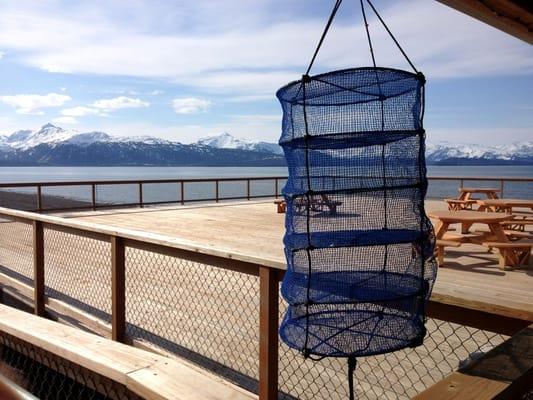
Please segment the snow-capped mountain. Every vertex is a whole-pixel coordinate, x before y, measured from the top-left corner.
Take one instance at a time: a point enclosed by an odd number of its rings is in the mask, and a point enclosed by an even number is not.
[[[492,145],[492,146],[473,144],[459,144],[447,142],[440,142],[436,143],[428,143],[426,147],[426,156],[427,162],[432,164],[445,163],[458,163],[462,160],[468,160],[471,162],[482,162],[489,163],[493,161],[500,163],[507,162],[529,163],[533,162],[533,142],[514,143],[507,145]]]
[[[0,136],[0,165],[219,165],[236,166],[240,165],[271,166],[286,165],[279,144],[236,138],[226,132],[219,135],[203,138],[192,144],[184,144],[149,136],[115,137],[103,132],[79,132],[75,130],[66,130],[52,124],[47,124],[36,130],[21,130],[8,135]],[[445,142],[427,143],[426,156],[428,164],[447,165],[502,165],[506,164],[525,165],[533,165],[533,142],[528,142],[491,146],[472,144],[460,144]]]
[[[222,134],[204,137],[198,140],[195,144],[208,146],[221,149],[236,149],[260,151],[276,154],[284,154],[281,148],[278,144],[261,141],[256,141],[248,139],[242,139],[236,138],[227,132],[223,132]]]
[[[0,136],[0,165],[84,165],[183,165],[228,166],[274,166],[285,165],[283,157],[264,150],[234,148],[228,149],[199,144],[184,144],[149,136],[115,137],[103,132],[79,132],[75,130],[66,130],[52,124],[47,124],[36,130],[21,130],[8,135]]]

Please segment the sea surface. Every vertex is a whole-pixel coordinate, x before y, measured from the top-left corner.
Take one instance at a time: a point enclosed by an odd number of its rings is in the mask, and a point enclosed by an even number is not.
[[[286,167],[0,167],[0,183],[31,182],[150,179],[213,178],[287,176]],[[533,166],[428,166],[428,174],[429,178],[446,176],[457,177],[518,178],[533,178]],[[97,187],[97,202],[115,203],[133,202],[138,199],[138,185],[102,185]],[[143,188],[143,201],[176,201],[180,198],[179,185],[173,184],[146,184]],[[43,194],[89,201],[91,196],[90,186],[43,188]],[[460,180],[442,181],[430,179],[428,198],[456,197]],[[533,182],[504,182],[504,198],[533,198]],[[215,197],[215,188],[213,183],[186,183],[185,200]],[[246,192],[246,185],[243,181],[233,183],[221,183],[219,189],[219,197],[245,196]],[[260,181],[251,183],[251,195],[266,195],[274,193],[274,181]],[[487,187],[500,187],[500,181],[472,181],[464,181],[464,186]],[[35,193],[35,187],[26,189],[15,189],[19,192]],[[279,190],[283,185],[283,181],[279,181]]]

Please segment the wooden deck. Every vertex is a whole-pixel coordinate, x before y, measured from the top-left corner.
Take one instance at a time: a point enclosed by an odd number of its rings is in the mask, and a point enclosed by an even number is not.
[[[266,265],[284,268],[285,262],[283,251],[282,237],[284,232],[284,214],[278,214],[272,201],[266,202],[245,202],[226,204],[204,205],[164,208],[115,210],[111,211],[74,213],[68,214],[70,218],[111,226],[166,235],[203,247],[207,246],[231,254],[247,255],[255,260],[262,259]],[[465,245],[457,249],[447,250],[445,260],[445,267],[439,269],[437,279],[432,298],[448,304],[459,304],[466,307],[501,315],[533,321],[533,269],[524,269],[509,271],[499,271],[497,254],[487,252],[486,248],[474,245]],[[442,201],[427,201],[426,210],[446,210],[447,204]]]
[[[253,276],[161,255],[130,248],[127,253],[126,278],[127,321],[134,337],[179,355],[176,344],[257,380],[259,365],[259,278]],[[124,237],[144,238],[154,243],[162,242],[195,251],[285,270],[286,263],[283,252],[284,214],[277,214],[274,201],[235,203],[70,213],[62,215],[73,228],[85,226],[93,232],[108,235],[118,232]],[[457,369],[458,364],[477,352],[486,351],[504,340],[503,336],[431,318],[428,322],[428,338],[423,346],[388,355],[364,358],[357,369],[358,397],[377,399],[410,398]],[[467,245],[450,251],[445,259],[447,267],[440,270],[432,298],[440,302],[533,322],[533,275],[531,270],[499,271],[496,256],[480,246]],[[69,229],[55,231],[47,228],[44,235],[46,283],[56,294],[47,304],[56,306],[63,300],[72,306],[64,314],[107,336],[109,329],[79,319],[73,309],[80,308],[99,318],[100,311],[109,314],[111,307],[110,243],[69,233]],[[317,363],[304,358],[280,344],[280,390],[303,399],[318,398],[344,399],[347,395],[345,360],[332,359]],[[0,224],[0,264],[27,277],[32,275],[32,225],[16,222]],[[0,273],[1,283],[21,294],[29,292],[4,274]],[[427,209],[446,209],[446,203],[428,201]],[[45,222],[52,217],[40,216]]]

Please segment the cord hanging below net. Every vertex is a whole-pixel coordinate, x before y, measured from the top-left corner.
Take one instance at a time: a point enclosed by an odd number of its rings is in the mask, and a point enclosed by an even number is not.
[[[350,398],[354,398],[354,375],[357,357],[380,354],[420,345],[425,335],[425,309],[436,275],[436,265],[433,255],[434,241],[433,228],[425,213],[424,202],[427,186],[423,121],[425,78],[414,67],[370,1],[367,2],[413,68],[415,73],[391,68],[377,67],[363,2],[360,0],[373,66],[335,71],[313,76],[309,73],[342,1],[337,0],[306,72],[301,80],[290,83],[276,92],[283,110],[281,144],[288,164],[289,176],[283,192],[287,206],[284,242],[288,268],[280,290],[289,306],[280,327],[280,336],[286,344],[315,360],[325,357],[347,357]]]

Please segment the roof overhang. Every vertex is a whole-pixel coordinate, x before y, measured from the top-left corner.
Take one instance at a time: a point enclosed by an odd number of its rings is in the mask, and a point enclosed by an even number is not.
[[[533,0],[436,0],[442,3],[505,32],[530,44],[533,44]]]

